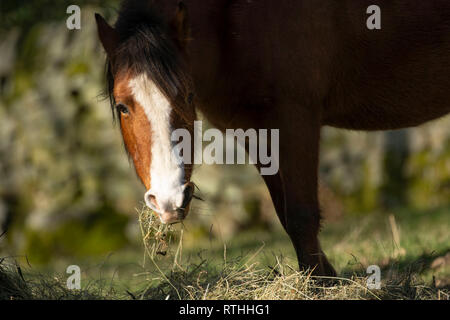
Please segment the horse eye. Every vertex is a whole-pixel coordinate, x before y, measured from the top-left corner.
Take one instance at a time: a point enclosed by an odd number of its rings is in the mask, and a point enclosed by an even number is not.
[[[115,107],[117,108],[117,112],[120,114],[124,114],[125,115],[129,113],[129,112],[128,108],[124,105],[123,104],[119,104]]]

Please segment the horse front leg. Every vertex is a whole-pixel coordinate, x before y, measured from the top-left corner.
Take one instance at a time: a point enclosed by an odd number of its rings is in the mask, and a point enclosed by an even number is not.
[[[297,256],[300,270],[312,270],[312,274],[318,276],[336,276],[336,272],[330,263],[322,250],[318,239],[318,235],[320,227],[320,216],[318,204],[303,204],[297,202],[289,204],[286,214],[286,230],[294,246]]]
[[[319,120],[314,119],[314,115],[306,115],[301,116],[295,127],[280,126],[279,157],[280,170],[275,176],[263,176],[272,198],[279,219],[294,245],[298,260],[300,269],[311,269],[313,275],[328,276],[336,276],[336,272],[321,249],[318,237],[320,226],[320,212],[318,198],[318,173],[320,126]]]
[[[321,248],[318,238],[320,227],[320,212],[319,205],[317,201],[317,189],[311,185],[307,186],[299,181],[297,184],[292,184],[288,181],[283,181],[283,169],[276,176],[264,177],[265,182],[269,189],[276,211],[281,223],[291,239],[297,255],[300,270],[312,270],[312,274],[318,276],[336,276],[336,272],[324,253]],[[311,171],[309,172],[305,171],[305,180],[307,180],[306,175],[311,175]]]

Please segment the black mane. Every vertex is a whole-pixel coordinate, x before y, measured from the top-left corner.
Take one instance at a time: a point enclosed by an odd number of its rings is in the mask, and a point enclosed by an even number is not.
[[[113,113],[115,104],[113,93],[114,83],[114,76],[121,71],[128,71],[135,75],[144,73],[153,81],[172,104],[175,110],[183,116],[181,109],[191,94],[191,80],[184,71],[184,65],[174,41],[171,37],[171,27],[152,9],[152,0],[124,0],[121,6],[117,20],[114,26],[119,38],[119,45],[112,57],[107,57],[107,90]]]

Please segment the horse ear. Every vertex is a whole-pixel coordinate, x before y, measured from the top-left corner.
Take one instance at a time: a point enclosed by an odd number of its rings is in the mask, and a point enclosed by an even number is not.
[[[105,20],[100,14],[96,13],[95,16],[99,38],[105,50],[109,57],[111,57],[118,45],[119,39],[116,30],[108,24]]]
[[[180,48],[184,49],[186,47],[187,43],[190,39],[190,33],[189,18],[187,6],[181,1],[180,1],[177,6],[176,12],[172,22],[173,35],[176,41]]]

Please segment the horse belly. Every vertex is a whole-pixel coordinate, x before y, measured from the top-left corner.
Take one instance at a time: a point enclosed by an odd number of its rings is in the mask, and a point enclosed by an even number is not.
[[[418,126],[427,122],[437,119],[446,115],[450,112],[450,104],[429,109],[425,106],[405,106],[399,105],[395,108],[389,108],[369,105],[362,105],[358,107],[349,108],[345,111],[330,115],[326,115],[323,120],[322,124],[338,128],[354,130],[370,131],[385,130],[392,130]]]

